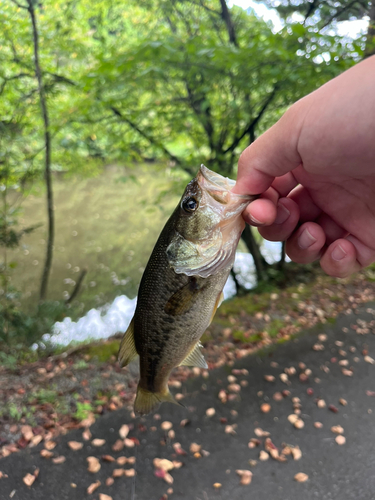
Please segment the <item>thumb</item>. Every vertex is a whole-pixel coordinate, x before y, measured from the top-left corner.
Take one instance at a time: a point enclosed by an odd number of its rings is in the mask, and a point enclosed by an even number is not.
[[[247,148],[243,152],[240,157],[238,164],[238,172],[237,181],[233,191],[238,194],[259,194],[267,190],[273,181],[275,177],[279,177],[296,168],[302,161],[297,149],[298,141],[306,112],[306,97],[293,105],[282,117],[279,121]]]

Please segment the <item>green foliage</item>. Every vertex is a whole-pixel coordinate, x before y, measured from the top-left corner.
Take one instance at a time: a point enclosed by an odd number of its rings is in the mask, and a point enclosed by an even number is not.
[[[85,360],[81,359],[80,360],[76,362],[73,366],[73,369],[77,370],[86,369],[88,367],[88,363]]]
[[[92,403],[85,402],[81,402],[77,401],[76,404],[76,410],[74,414],[74,418],[80,421],[81,421],[88,417],[95,409],[91,404]]]
[[[219,0],[204,0],[200,3],[188,0],[129,1],[125,4],[119,0],[92,3],[82,0],[73,3],[47,0],[37,11],[40,34],[40,49],[53,138],[53,167],[55,171],[81,169],[87,160],[98,161],[166,158],[192,172],[203,161],[226,173],[231,172],[239,152],[257,135],[273,122],[288,105],[326,81],[350,64],[350,54],[341,38],[318,33],[300,23],[292,23],[279,33],[274,33],[268,23],[234,5],[229,12],[236,39],[230,38]],[[23,140],[18,152],[21,158],[33,160],[34,170],[40,171],[43,140],[35,78],[32,67],[33,58],[28,13],[7,0],[0,12],[0,34],[3,41],[0,86],[5,121],[13,126],[16,109],[16,123]],[[337,61],[334,65],[323,62],[322,55],[328,53]]]
[[[56,390],[42,388],[37,391],[32,393],[29,398],[30,400],[34,400],[35,399],[38,403],[42,404],[46,403],[53,404],[56,402],[56,396],[57,398]]]
[[[27,420],[29,424],[33,426],[37,424],[33,415],[33,409],[31,406],[30,408],[25,405],[20,405],[13,401],[7,401],[4,406],[0,410],[0,417],[7,417],[18,422],[22,420]]]
[[[315,2],[295,0],[283,0],[279,1],[271,0],[266,0],[262,2],[272,8],[276,8],[278,12],[284,19],[288,19],[293,14],[298,13],[307,26],[314,24],[320,29],[329,25],[332,30],[332,24],[336,22],[358,19],[362,19],[368,14],[369,8],[369,0],[358,0],[354,2],[351,0],[315,0]]]
[[[0,303],[0,342],[8,344],[9,348],[13,348],[15,343],[22,343],[28,346],[39,340],[43,334],[50,332],[53,325],[56,321],[60,321],[66,316],[68,311],[66,306],[63,302],[55,301],[51,301],[45,302],[39,305],[33,314],[28,314],[23,312],[19,300],[19,293],[13,293],[9,289],[7,293],[2,299]]]

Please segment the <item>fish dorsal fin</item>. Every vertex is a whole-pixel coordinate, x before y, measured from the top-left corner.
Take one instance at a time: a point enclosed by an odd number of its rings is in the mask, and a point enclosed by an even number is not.
[[[138,356],[135,345],[134,338],[134,317],[125,333],[120,345],[118,359],[121,366],[123,367],[127,365],[134,359]]]
[[[195,366],[201,368],[207,369],[208,367],[207,363],[206,362],[200,349],[203,346],[198,341],[193,348],[183,361],[181,362],[179,366]]]
[[[196,301],[199,296],[201,291],[204,290],[204,283],[200,282],[203,281],[193,277],[190,278],[188,283],[175,292],[169,299],[165,306],[164,311],[168,314],[172,316],[176,316],[181,315],[188,311],[191,307]]]

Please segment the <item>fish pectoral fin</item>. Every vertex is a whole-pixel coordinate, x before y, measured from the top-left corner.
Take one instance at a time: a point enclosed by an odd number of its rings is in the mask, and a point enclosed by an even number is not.
[[[220,306],[224,299],[224,296],[223,291],[221,291],[218,297],[213,310],[210,320],[210,325],[212,321],[217,310]]]
[[[136,399],[134,405],[134,410],[137,415],[146,415],[153,411],[157,409],[162,402],[168,402],[183,406],[182,404],[176,401],[170,392],[168,386],[164,392],[153,392],[143,389],[138,386]]]
[[[188,311],[204,289],[204,285],[200,282],[204,280],[197,279],[196,277],[191,277],[188,283],[175,292],[169,299],[164,308],[165,312],[170,315],[175,316],[181,315]]]
[[[195,366],[201,368],[208,369],[208,366],[200,349],[203,346],[198,341],[193,348],[192,350],[180,364],[179,366]]]
[[[123,367],[127,365],[134,359],[138,356],[135,345],[134,338],[134,317],[125,333],[120,345],[118,358],[119,364]]]

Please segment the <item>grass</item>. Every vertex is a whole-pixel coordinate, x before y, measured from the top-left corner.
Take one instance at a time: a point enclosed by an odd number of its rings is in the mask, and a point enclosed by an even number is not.
[[[19,422],[24,419],[32,426],[36,425],[36,421],[34,415],[35,409],[31,406],[21,405],[16,403],[12,401],[8,401],[0,410],[0,417],[7,417],[17,422]]]
[[[121,340],[116,339],[111,340],[98,344],[93,344],[83,351],[88,354],[91,358],[100,362],[105,362],[110,360],[113,356],[117,359],[119,349],[120,341]]]

